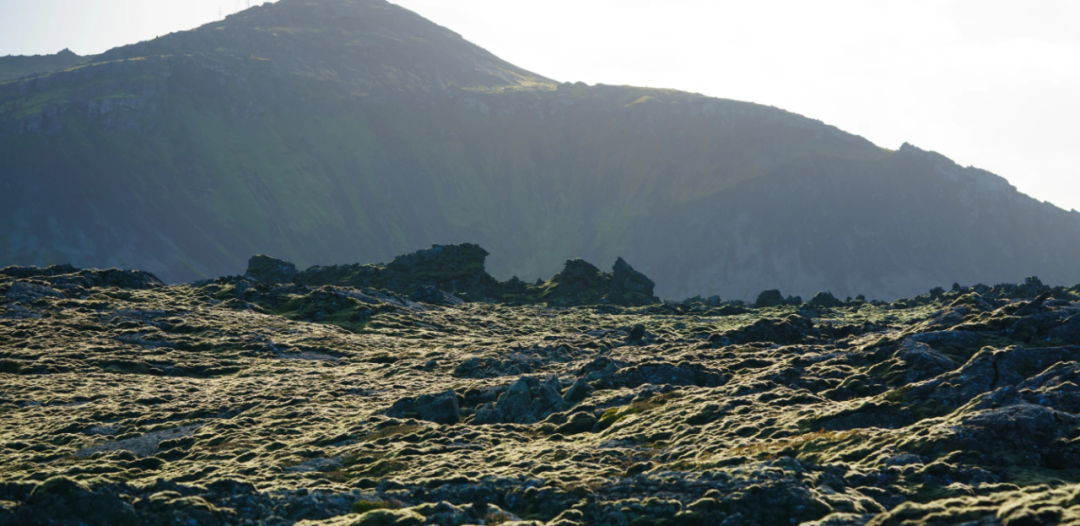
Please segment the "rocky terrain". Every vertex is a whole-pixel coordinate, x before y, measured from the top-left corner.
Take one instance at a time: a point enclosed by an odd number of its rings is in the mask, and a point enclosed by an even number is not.
[[[534,284],[495,281],[484,271],[484,249],[465,245],[436,247],[380,264],[299,269],[283,261],[255,256],[245,275],[170,286],[140,271],[13,267],[0,270],[0,525],[291,525],[316,526],[462,524],[605,525],[1047,525],[1080,523],[1080,288],[1048,287],[1033,277],[1018,285],[953,287],[890,303],[818,294],[808,301],[767,290],[752,304],[714,298],[662,303],[651,298],[651,283],[620,260],[610,274],[573,260],[553,279]]]
[[[85,268],[139,268],[171,284],[236,273],[252,254],[273,254],[303,267],[350,262],[373,263],[432,244],[478,243],[496,255],[487,264],[492,277],[534,282],[559,272],[568,258],[607,263],[621,256],[656,281],[656,296],[667,299],[714,295],[751,302],[767,287],[808,298],[820,290],[889,301],[922,293],[940,284],[1017,282],[1032,274],[1055,286],[1080,283],[1080,215],[1020,194],[1006,179],[911,145],[878,145],[825,123],[777,108],[665,89],[559,82],[510,64],[453,32],[385,0],[280,0],[243,11],[203,26],[81,58],[69,52],[45,57],[0,57],[0,266],[70,264]]]

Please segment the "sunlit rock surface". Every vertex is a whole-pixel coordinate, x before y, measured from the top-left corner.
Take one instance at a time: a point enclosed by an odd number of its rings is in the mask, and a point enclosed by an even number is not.
[[[770,293],[761,309],[713,299],[631,306],[597,303],[560,307],[538,294],[537,287],[614,287],[623,293],[652,282],[619,264],[607,275],[586,262],[569,263],[563,277],[486,299],[437,288],[438,278],[487,275],[482,268],[424,267],[433,261],[426,251],[397,259],[399,277],[425,270],[450,273],[387,282],[398,290],[333,283],[303,284],[314,274],[259,257],[246,275],[168,287],[146,272],[21,268],[0,270],[0,525],[163,524],[352,526],[374,524],[572,524],[883,525],[1013,525],[1077,523],[1080,512],[1080,386],[1079,289],[1049,288],[1034,278],[1020,285],[961,287],[891,303],[832,300],[801,304]],[[418,289],[436,302],[409,299]]]

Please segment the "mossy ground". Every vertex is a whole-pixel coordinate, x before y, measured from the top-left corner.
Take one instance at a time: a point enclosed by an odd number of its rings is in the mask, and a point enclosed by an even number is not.
[[[146,518],[159,511],[231,524],[285,524],[388,509],[396,516],[447,525],[517,518],[585,524],[787,524],[815,521],[835,512],[861,517],[851,524],[922,522],[935,510],[969,506],[934,525],[1020,513],[1013,504],[1051,495],[1024,510],[1063,522],[1074,516],[1080,477],[1074,426],[1067,383],[1025,386],[1016,396],[1043,397],[1060,422],[1013,435],[979,424],[999,411],[1025,403],[996,386],[960,399],[952,389],[986,357],[1040,351],[999,331],[987,331],[974,347],[944,339],[928,347],[956,362],[951,371],[899,386],[897,374],[921,370],[913,357],[882,368],[905,342],[945,323],[953,297],[913,301],[910,307],[850,303],[832,310],[789,307],[726,310],[698,304],[558,308],[469,303],[449,307],[416,303],[390,292],[339,287],[268,287],[238,279],[145,289],[83,287],[40,276],[0,281],[0,519],[17,525],[44,500],[50,484],[69,489],[48,501],[67,503],[80,492],[111,496]],[[565,392],[580,378],[592,385],[584,397],[535,415],[534,423],[475,423],[485,403],[504,404],[507,387],[527,375]],[[422,421],[422,409],[387,417],[404,400],[450,392],[459,400],[458,424]],[[812,326],[794,343],[776,345],[758,321],[809,318]],[[950,317],[956,326],[1002,319],[1014,300],[998,299],[994,310]],[[1080,306],[1062,299],[1038,312],[1060,326]],[[1080,348],[1058,346],[1053,352],[1080,361]],[[1016,368],[1025,382],[1046,367]],[[631,327],[645,324],[645,337],[631,341]],[[469,359],[486,369],[463,368]]]

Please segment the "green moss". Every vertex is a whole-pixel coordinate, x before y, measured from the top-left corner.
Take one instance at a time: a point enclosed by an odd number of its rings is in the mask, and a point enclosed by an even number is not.
[[[351,508],[354,513],[362,514],[377,509],[385,509],[390,507],[388,503],[380,500],[376,501],[368,500],[358,500],[353,504]]]

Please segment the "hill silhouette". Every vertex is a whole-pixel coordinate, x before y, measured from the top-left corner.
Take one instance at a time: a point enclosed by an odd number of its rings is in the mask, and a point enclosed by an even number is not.
[[[557,273],[569,258],[611,262],[621,255],[656,282],[656,295],[667,298],[720,294],[724,299],[754,299],[763,288],[809,297],[820,290],[885,299],[916,295],[937,285],[1018,282],[1033,274],[1052,284],[1080,282],[1080,215],[1021,195],[1002,178],[909,145],[892,151],[818,121],[770,107],[668,90],[560,83],[514,66],[410,11],[380,0],[280,0],[195,29],[57,64],[41,60],[0,80],[0,265],[70,263],[80,267],[140,267],[171,283],[242,272],[251,253],[269,254],[301,265],[378,262],[434,244],[477,243],[493,253],[486,267],[499,280],[515,275],[528,282]]]

